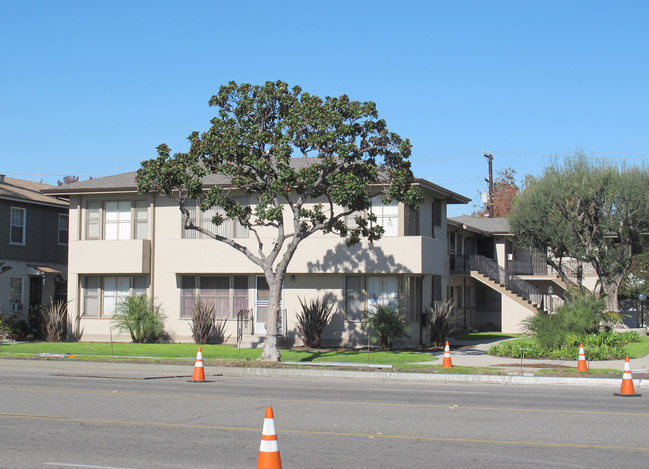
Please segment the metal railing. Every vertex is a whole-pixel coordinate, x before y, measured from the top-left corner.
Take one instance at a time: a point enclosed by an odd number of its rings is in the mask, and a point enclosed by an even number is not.
[[[518,294],[530,301],[538,308],[546,311],[547,297],[549,296],[516,275],[504,269],[492,260],[480,255],[473,255],[469,257],[469,269],[477,271],[495,281],[514,293]]]

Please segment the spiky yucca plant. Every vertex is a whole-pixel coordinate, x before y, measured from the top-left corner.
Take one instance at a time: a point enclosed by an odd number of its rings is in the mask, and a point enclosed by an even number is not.
[[[453,300],[449,300],[445,302],[435,302],[430,306],[426,308],[427,323],[432,347],[436,347],[444,345],[449,336],[454,330],[452,319],[455,307],[455,304]]]
[[[66,337],[67,323],[67,302],[57,301],[58,302],[53,302],[48,306],[41,309],[45,324],[45,328],[48,342],[61,342]]]
[[[203,300],[197,296],[194,300],[192,311],[192,320],[190,324],[193,339],[196,344],[207,344],[215,330],[215,318],[214,305]]]
[[[303,337],[304,343],[308,348],[317,348],[320,346],[322,333],[332,317],[334,305],[331,305],[319,298],[313,299],[309,303],[298,297],[302,310],[296,314],[296,327]]]

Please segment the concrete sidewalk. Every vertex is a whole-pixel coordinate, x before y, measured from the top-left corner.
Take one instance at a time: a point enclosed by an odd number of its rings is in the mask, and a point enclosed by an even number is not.
[[[578,363],[578,356],[573,360],[554,360],[550,359],[506,358],[487,355],[486,351],[493,345],[502,341],[498,340],[480,342],[450,340],[452,365],[478,367],[505,368],[522,368],[530,370],[549,368],[576,368]],[[609,369],[623,371],[625,360],[587,361],[589,369]],[[632,372],[645,373],[649,372],[649,355],[642,358],[630,360]],[[443,352],[431,354],[442,360]]]

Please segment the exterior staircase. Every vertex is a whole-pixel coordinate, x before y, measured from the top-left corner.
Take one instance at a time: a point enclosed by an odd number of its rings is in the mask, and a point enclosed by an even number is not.
[[[549,303],[549,296],[544,293],[516,275],[509,272],[500,266],[493,260],[480,255],[473,255],[468,257],[469,271],[471,276],[482,283],[496,290],[517,302],[533,312],[549,312],[550,308],[546,307]]]

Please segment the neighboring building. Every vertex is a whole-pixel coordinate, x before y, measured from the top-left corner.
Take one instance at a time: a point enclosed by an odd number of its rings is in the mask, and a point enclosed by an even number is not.
[[[41,194],[43,189],[50,189],[54,186],[13,178],[0,175],[0,261],[12,269],[0,275],[0,313],[14,316],[20,320],[28,320],[30,307],[41,305],[49,305],[51,300],[65,300],[67,291],[68,217],[68,201]]]
[[[79,182],[46,191],[50,194],[68,198],[70,203],[69,279],[68,286],[69,310],[73,319],[80,314],[84,340],[107,340],[111,333],[111,319],[117,303],[127,295],[146,293],[161,305],[166,315],[166,326],[176,341],[191,341],[190,320],[194,295],[213,301],[227,342],[236,342],[238,312],[248,319],[240,323],[245,341],[253,341],[265,335],[265,315],[269,289],[259,267],[231,247],[183,228],[177,201],[154,194],[138,195],[135,182],[136,172]],[[381,196],[374,199],[374,211],[385,230],[384,238],[372,244],[364,242],[349,248],[339,236],[319,233],[302,242],[290,263],[283,290],[282,334],[289,345],[302,342],[295,329],[295,315],[300,309],[299,298],[309,300],[319,297],[334,302],[336,312],[323,337],[323,343],[331,345],[353,345],[366,343],[367,335],[361,324],[363,313],[375,303],[397,303],[406,309],[411,325],[411,337],[406,343],[427,343],[426,332],[421,323],[421,314],[432,301],[442,301],[449,277],[446,212],[446,204],[466,204],[470,199],[424,180],[416,180],[425,195],[418,212],[411,212],[401,204],[384,205]],[[256,250],[256,239],[237,223],[226,222],[217,230]],[[194,209],[194,215],[203,226],[210,227],[213,214]],[[213,184],[227,185],[227,179],[210,175],[205,181],[206,188]],[[124,335],[115,340],[130,340]],[[269,234],[267,246],[274,238]]]
[[[465,215],[448,219],[448,252],[450,260],[451,274],[446,296],[455,300],[457,311],[456,321],[459,327],[468,330],[522,333],[522,323],[525,318],[540,311],[552,311],[564,302],[563,295],[566,286],[557,273],[550,267],[542,256],[538,256],[529,249],[517,246],[506,218],[478,218]],[[568,265],[564,260],[564,268],[571,272],[571,279],[593,290],[598,280],[592,266],[571,261]]]

